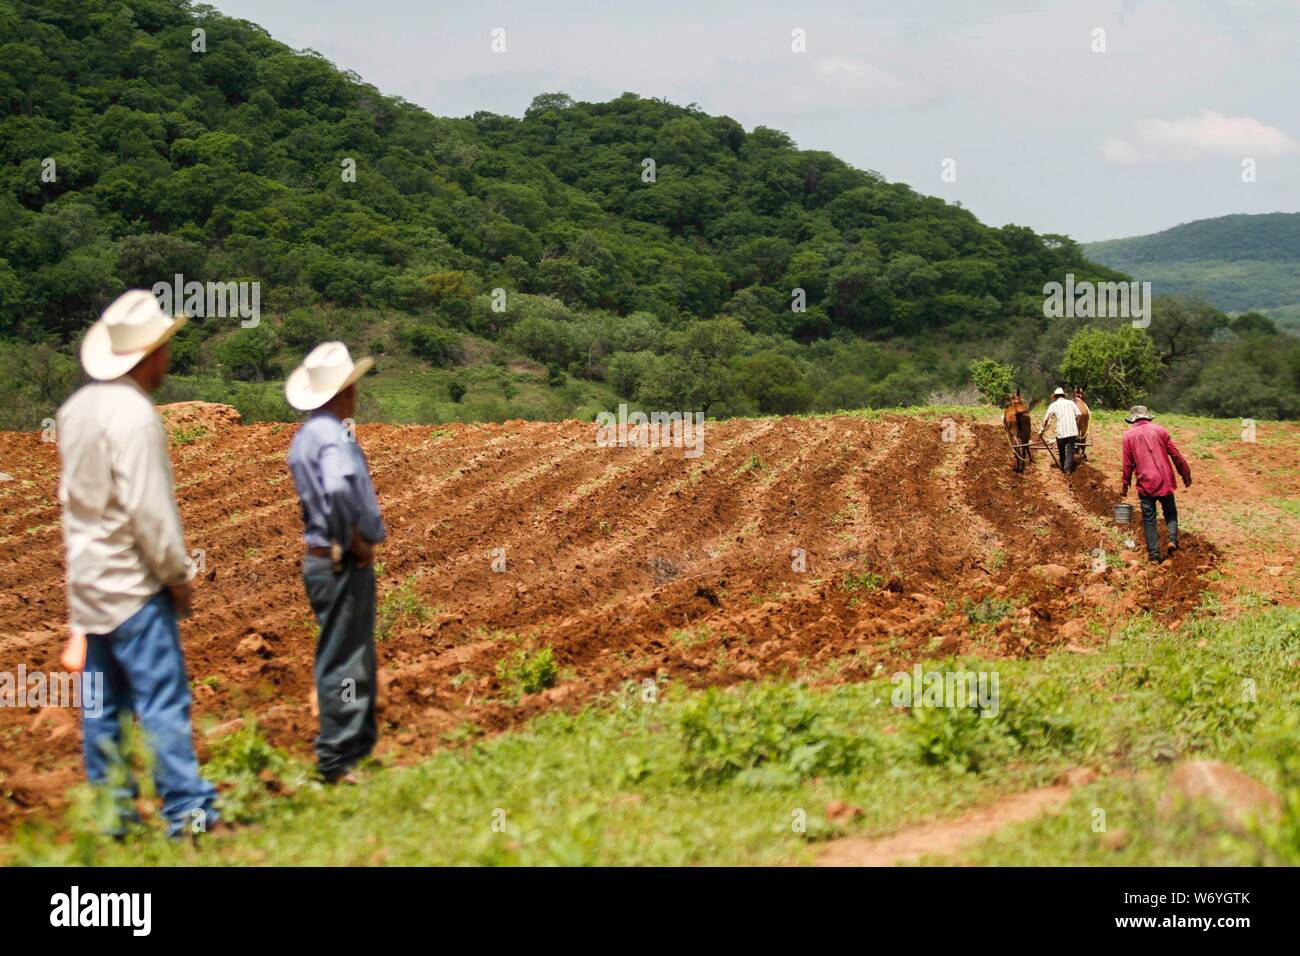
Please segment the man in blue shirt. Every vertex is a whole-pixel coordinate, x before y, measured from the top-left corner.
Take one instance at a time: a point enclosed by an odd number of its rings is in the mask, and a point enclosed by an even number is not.
[[[374,629],[376,606],[373,547],[387,537],[366,459],[355,438],[352,419],[356,402],[356,383],[374,364],[369,357],[354,363],[342,342],[326,342],[315,348],[285,382],[286,399],[294,408],[312,413],[294,436],[287,461],[301,502],[306,550],[302,571],[307,595],[320,627],[314,673],[321,727],[314,745],[320,773],[327,782],[355,782],[350,770],[372,751],[377,739],[375,696],[377,685]]]

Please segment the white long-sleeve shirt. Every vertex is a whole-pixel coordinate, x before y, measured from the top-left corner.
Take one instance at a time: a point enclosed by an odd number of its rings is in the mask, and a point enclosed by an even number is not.
[[[1057,438],[1078,437],[1077,416],[1078,410],[1072,399],[1063,396],[1055,400],[1048,406],[1041,431],[1045,430],[1047,426],[1054,418],[1056,422],[1056,428],[1055,433]]]
[[[70,627],[90,634],[106,634],[130,617],[165,586],[186,582],[194,576],[174,496],[174,483],[163,425],[148,395],[132,378],[127,375],[113,381],[92,383],[78,390],[58,411],[57,430],[62,466],[59,495],[63,511]]]

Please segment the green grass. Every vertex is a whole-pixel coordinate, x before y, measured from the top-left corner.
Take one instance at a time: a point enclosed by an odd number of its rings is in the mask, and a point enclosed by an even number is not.
[[[448,738],[456,746],[408,767],[375,770],[362,786],[330,790],[307,780],[307,765],[265,746],[250,729],[218,743],[207,769],[237,796],[237,817],[255,824],[230,840],[198,849],[169,842],[151,827],[118,844],[92,837],[83,799],[64,826],[27,826],[9,849],[10,862],[125,864],[764,864],[809,862],[826,839],[845,833],[879,835],[1049,782],[1067,768],[1087,764],[1103,773],[1059,815],[1009,829],[969,853],[986,863],[1300,863],[1300,677],[1300,609],[1274,608],[1228,622],[1202,618],[1174,635],[1147,621],[1134,622],[1097,655],[1054,654],[1042,660],[931,662],[928,667],[996,671],[1001,687],[996,717],[961,708],[893,709],[890,679],[813,689],[785,682],[692,692],[668,685],[648,702],[635,683],[575,714],[547,713],[518,730],[485,739],[470,725]],[[1206,756],[1227,761],[1278,791],[1288,803],[1280,824],[1240,835],[1208,824],[1196,806],[1166,817],[1152,809],[1173,760]],[[1108,830],[1123,827],[1130,841],[1119,850],[1105,849],[1093,824],[1097,808],[1104,808]],[[863,808],[853,823],[827,819],[832,799]],[[517,654],[506,670],[520,680],[535,667]]]
[[[514,371],[481,358],[444,369],[434,368],[409,355],[394,351],[376,355],[376,370],[360,383],[357,421],[403,424],[437,424],[480,421],[594,419],[598,411],[616,409],[620,400],[612,388],[601,382],[571,377],[557,389],[547,384],[545,371]],[[267,421],[294,422],[299,416],[284,402],[282,378],[261,382],[226,381],[214,374],[171,374],[156,397],[158,404],[194,400],[234,405],[245,423]],[[302,357],[293,349],[284,349],[277,362],[282,372],[291,369]],[[460,379],[468,388],[461,402],[452,402],[447,387],[452,379]],[[373,325],[381,330],[383,322]]]
[[[616,408],[619,400],[612,389],[600,382],[571,378],[560,388],[549,387],[544,373],[516,372],[484,361],[445,369],[431,368],[407,355],[384,356],[379,372],[364,381],[363,392],[369,395],[371,404],[363,409],[362,420],[409,424],[438,424],[476,421],[593,419],[598,411]],[[460,403],[451,401],[446,387],[453,378],[465,383],[467,390]]]
[[[171,439],[175,444],[183,446],[191,444],[199,440],[208,435],[208,430],[205,426],[200,424],[190,428],[178,427],[171,432]]]

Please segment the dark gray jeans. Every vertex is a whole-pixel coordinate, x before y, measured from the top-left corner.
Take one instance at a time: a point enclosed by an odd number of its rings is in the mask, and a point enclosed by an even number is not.
[[[1076,437],[1068,437],[1066,438],[1057,438],[1056,440],[1058,447],[1058,456],[1061,469],[1067,474],[1071,474],[1075,469],[1074,461]]]
[[[327,779],[345,774],[356,762],[370,754],[377,740],[375,696],[377,686],[374,630],[376,607],[376,588],[373,567],[358,567],[347,557],[340,572],[335,572],[330,558],[309,554],[304,559],[303,574],[307,595],[320,627],[316,653],[314,676],[318,700],[320,729],[314,745],[320,771]]]
[[[1156,511],[1156,503],[1160,503],[1166,525],[1169,543],[1177,548],[1178,538],[1177,511],[1174,492],[1157,498],[1139,494],[1139,500],[1143,521],[1143,530],[1150,560],[1160,560],[1159,544]]]

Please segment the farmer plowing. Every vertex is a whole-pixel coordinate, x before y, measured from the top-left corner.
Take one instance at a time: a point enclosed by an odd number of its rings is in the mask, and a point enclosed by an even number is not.
[[[1069,398],[1063,387],[1057,387],[1053,394],[1053,402],[1048,406],[1042,425],[1037,433],[1033,432],[1030,414],[1037,400],[1025,402],[1018,389],[1006,398],[1003,419],[1004,428],[1015,460],[1014,469],[1017,473],[1023,472],[1025,463],[1032,462],[1032,452],[1035,447],[1045,450],[1053,460],[1053,464],[1068,475],[1072,474],[1078,461],[1086,460],[1087,435],[1090,413],[1081,388],[1075,386],[1073,399]],[[1054,443],[1049,443],[1045,435],[1049,425],[1054,425]]]

